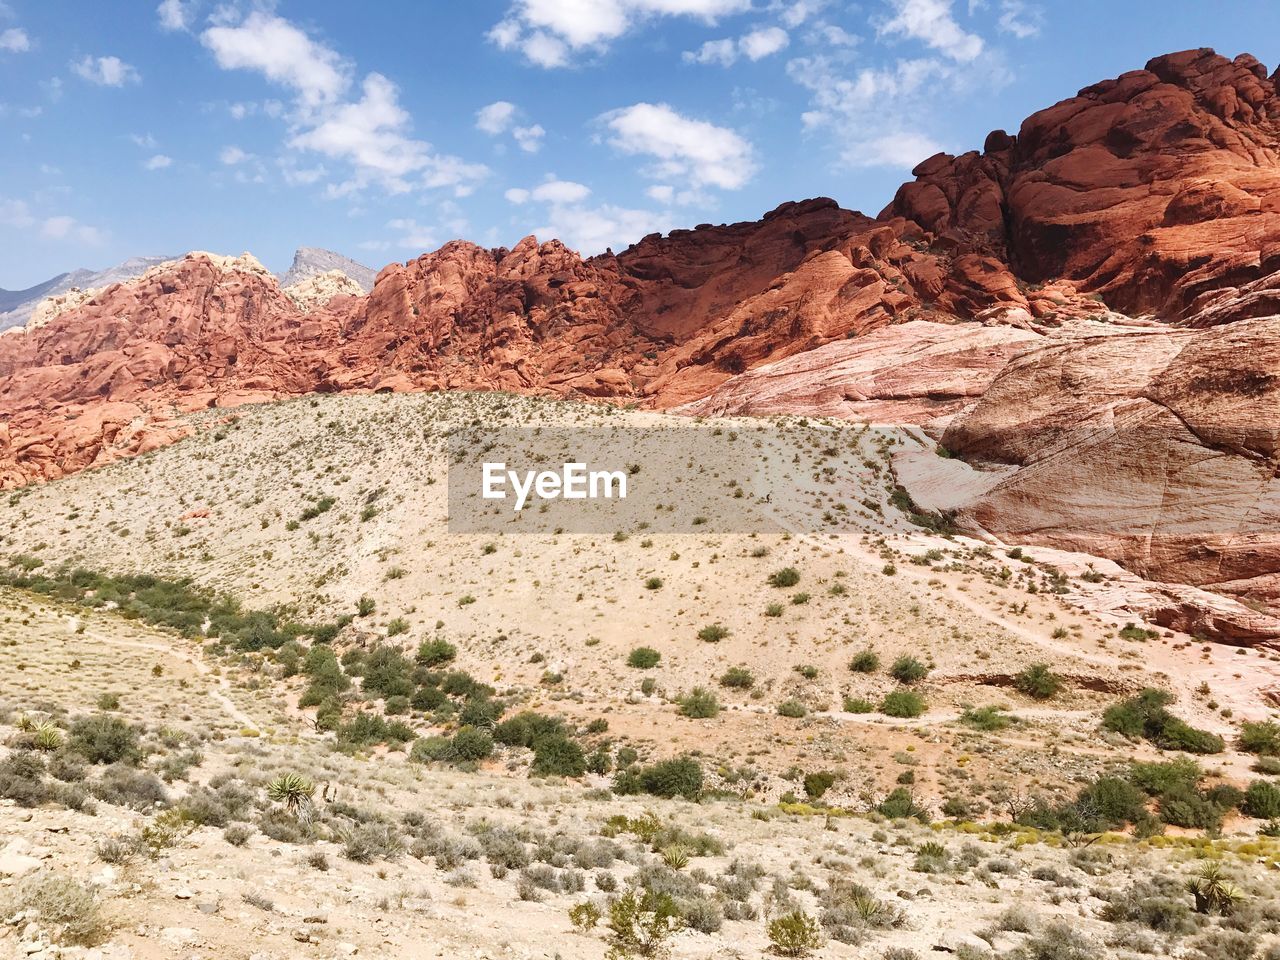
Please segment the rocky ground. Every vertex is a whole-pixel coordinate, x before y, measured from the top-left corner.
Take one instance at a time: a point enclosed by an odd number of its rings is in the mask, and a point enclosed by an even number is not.
[[[12,494],[0,507],[7,583],[0,591],[0,950],[33,957],[538,957],[806,955],[898,960],[935,954],[1044,960],[1150,955],[1275,958],[1280,909],[1273,896],[1280,849],[1266,816],[1280,761],[1264,691],[1277,681],[1274,653],[1202,643],[1124,615],[1124,578],[1106,562],[971,541],[914,524],[893,480],[895,458],[921,436],[805,417],[715,422],[492,395],[323,396],[195,416],[188,439],[153,454]],[[714,463],[644,461],[641,476],[670,478],[657,497],[719,523],[751,510],[765,532],[657,533],[645,520],[610,534],[449,532],[444,446],[518,423],[552,428],[722,430]],[[1104,713],[1152,686],[1177,696],[1169,709],[1193,728],[1190,755],[1104,725]],[[561,723],[555,736],[526,738],[511,724],[526,711]],[[755,489],[762,458],[787,471],[786,487]],[[191,606],[204,587],[238,599],[241,609]],[[1036,664],[1047,665],[1052,691],[1025,680]],[[896,679],[900,659],[913,658],[926,675]],[[637,648],[650,648],[658,662],[632,666]],[[915,717],[889,706],[918,696]]]

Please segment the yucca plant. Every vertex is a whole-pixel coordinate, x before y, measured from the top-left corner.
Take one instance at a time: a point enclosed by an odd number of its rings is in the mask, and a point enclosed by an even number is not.
[[[281,804],[292,816],[299,817],[310,808],[315,789],[314,784],[304,776],[294,773],[286,773],[277,777],[270,782],[267,788],[268,799]]]
[[[33,733],[37,726],[37,721],[24,712],[16,719],[16,726],[19,731],[25,733]]]
[[[682,847],[677,845],[668,847],[662,850],[661,855],[663,862],[669,867],[676,870],[682,869],[688,865],[690,859],[688,851]]]
[[[44,722],[35,727],[33,734],[33,742],[36,749],[45,752],[55,751],[61,747],[64,741],[62,731],[52,723]]]
[[[1245,896],[1243,891],[1228,879],[1218,863],[1207,863],[1199,873],[1188,881],[1187,889],[1194,896],[1196,913],[1204,914],[1218,914],[1224,916],[1230,915]]]

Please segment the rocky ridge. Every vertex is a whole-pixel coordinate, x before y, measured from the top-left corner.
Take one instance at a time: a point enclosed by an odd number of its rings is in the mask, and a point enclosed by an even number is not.
[[[1029,117],[1016,135],[993,131],[981,152],[930,157],[876,219],[820,199],[785,204],[758,220],[647,237],[623,252],[584,259],[557,241],[524,240],[511,249],[485,249],[462,240],[380,272],[369,294],[291,298],[257,262],[198,254],[97,294],[33,330],[0,342],[0,485],[50,479],[164,443],[183,432],[172,412],[321,391],[491,389],[627,401],[706,414],[804,412],[918,423],[985,475],[950,506],[959,521],[999,537],[1059,545],[1112,557],[1150,578],[1226,590],[1262,603],[1280,598],[1280,529],[1272,502],[1276,459],[1275,307],[1280,301],[1280,104],[1276,76],[1247,54],[1231,60],[1197,49],[1166,56]]]

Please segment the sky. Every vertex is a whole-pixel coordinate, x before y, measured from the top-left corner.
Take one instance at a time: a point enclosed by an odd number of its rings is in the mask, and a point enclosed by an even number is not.
[[[283,272],[298,245],[330,248],[374,267],[406,261],[459,236],[487,246],[511,246],[527,234],[560,239],[586,254],[620,249],[654,231],[757,218],[785,201],[828,195],[849,208],[878,213],[918,162],[937,152],[979,149],[990,129],[1016,130],[1026,115],[1166,52],[1208,45],[1229,56],[1248,51],[1273,68],[1280,59],[1280,5],[1271,0],[1208,3],[1174,0],[491,0],[338,3],[330,0],[116,0],[112,3],[0,0],[0,287],[19,290],[74,267],[102,268],[134,255],[251,251],[271,269]]]

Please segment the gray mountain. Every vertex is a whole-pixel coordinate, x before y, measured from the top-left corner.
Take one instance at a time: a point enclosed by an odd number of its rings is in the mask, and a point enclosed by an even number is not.
[[[12,291],[0,289],[0,331],[13,327],[25,325],[36,305],[45,298],[63,293],[72,288],[87,289],[99,288],[122,282],[140,275],[153,266],[178,258],[173,256],[140,256],[130,258],[117,265],[98,271],[81,268],[64,273],[27,289]]]
[[[287,287],[313,276],[335,270],[339,270],[354,281],[367,293],[371,290],[378,271],[350,259],[335,252],[318,248],[302,247],[296,250],[292,266],[280,279],[281,287]]]

